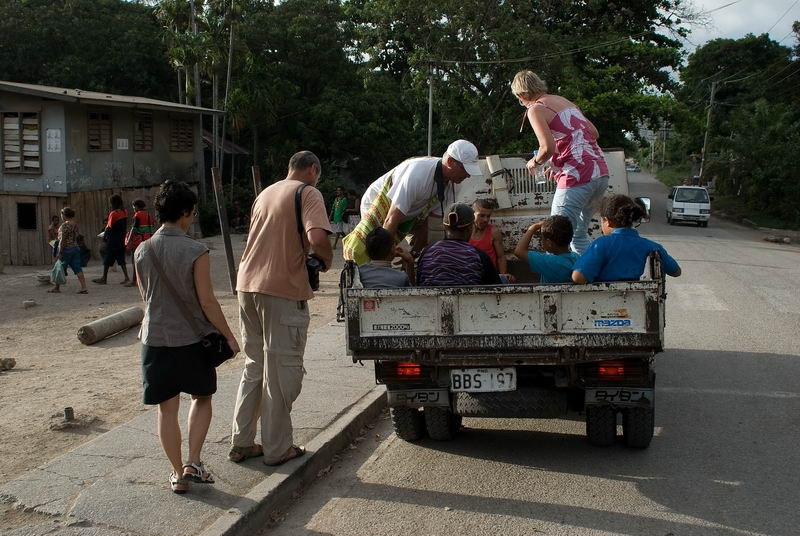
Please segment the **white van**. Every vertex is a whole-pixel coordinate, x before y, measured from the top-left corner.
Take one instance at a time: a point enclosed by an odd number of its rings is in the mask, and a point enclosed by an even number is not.
[[[710,216],[710,203],[711,199],[706,188],[694,186],[678,186],[672,188],[668,196],[666,207],[666,216],[668,224],[673,224],[677,221],[685,221],[696,222],[698,226],[707,227]]]

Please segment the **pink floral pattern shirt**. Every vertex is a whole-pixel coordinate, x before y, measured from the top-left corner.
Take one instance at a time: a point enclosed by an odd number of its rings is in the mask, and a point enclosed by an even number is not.
[[[588,121],[581,111],[576,107],[570,107],[558,112],[538,100],[534,105],[540,105],[554,112],[555,116],[548,124],[556,143],[556,149],[552,159],[552,165],[556,172],[557,188],[570,188],[589,183],[592,179],[609,175],[606,161],[596,139],[588,127]]]

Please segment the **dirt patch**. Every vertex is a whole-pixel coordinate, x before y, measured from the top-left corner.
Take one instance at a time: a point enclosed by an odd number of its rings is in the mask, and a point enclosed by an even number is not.
[[[0,373],[0,481],[6,482],[44,464],[63,453],[131,419],[149,408],[141,403],[138,328],[133,328],[90,346],[78,342],[77,331],[84,324],[141,303],[137,289],[121,286],[122,271],[110,272],[107,285],[94,284],[90,280],[101,275],[102,267],[94,258],[85,270],[89,287],[89,295],[78,295],[79,283],[71,273],[60,294],[46,293],[50,285],[40,285],[35,274],[49,271],[50,266],[32,267],[6,266],[0,277],[0,292],[2,296],[0,311],[0,358],[14,358],[16,366]],[[232,293],[222,241],[220,236],[200,240],[211,247],[212,275],[217,296],[231,326],[238,334],[238,307],[236,298]],[[333,320],[338,300],[338,279],[342,262],[339,257],[331,270],[321,275],[321,287],[311,304],[311,330]],[[244,358],[238,357],[218,368],[220,376],[240,370]],[[238,262],[244,246],[244,235],[232,235],[234,258]],[[71,424],[64,426],[64,409],[71,407],[74,414]]]

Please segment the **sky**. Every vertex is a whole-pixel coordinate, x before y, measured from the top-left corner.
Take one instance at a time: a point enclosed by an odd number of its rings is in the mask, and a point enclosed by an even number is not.
[[[792,48],[796,42],[791,31],[793,22],[800,19],[800,0],[691,0],[697,11],[705,12],[711,23],[707,28],[692,26],[692,32],[684,46],[690,51],[710,40],[717,38],[739,39],[750,33],[757,35],[768,33],[772,39],[785,46]]]

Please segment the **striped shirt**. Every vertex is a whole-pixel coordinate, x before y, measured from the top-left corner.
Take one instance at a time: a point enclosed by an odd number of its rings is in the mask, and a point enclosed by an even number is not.
[[[500,284],[500,279],[496,269],[487,254],[465,241],[454,239],[445,239],[436,242],[423,251],[418,260],[417,267],[417,285],[422,286],[456,286],[471,285]]]

